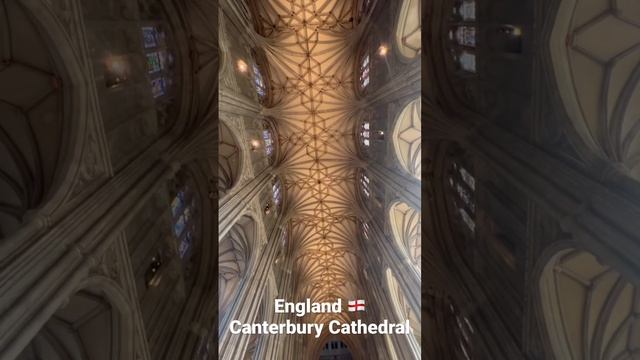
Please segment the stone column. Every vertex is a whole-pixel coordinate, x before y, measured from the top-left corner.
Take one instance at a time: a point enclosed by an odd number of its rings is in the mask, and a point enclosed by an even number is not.
[[[414,180],[400,174],[394,169],[390,169],[379,163],[373,163],[367,168],[372,176],[384,184],[388,188],[392,189],[412,206],[416,209],[421,209],[421,188],[419,180]]]
[[[273,177],[271,167],[268,167],[255,177],[249,181],[240,185],[240,189],[231,195],[224,198],[220,205],[218,219],[219,224],[218,231],[219,240],[225,235],[242,215],[248,204],[260,193]]]
[[[219,346],[218,348],[220,359],[229,359],[229,360],[242,358],[249,340],[249,336],[244,336],[240,334],[232,334],[229,330],[229,325],[232,320],[236,320],[246,323],[252,322],[255,318],[260,306],[270,271],[277,255],[281,239],[285,230],[284,221],[286,218],[283,213],[279,218],[277,223],[268,240],[261,250],[255,266],[247,274],[247,278],[240,289],[238,295],[229,312],[220,322],[220,326],[218,330]]]

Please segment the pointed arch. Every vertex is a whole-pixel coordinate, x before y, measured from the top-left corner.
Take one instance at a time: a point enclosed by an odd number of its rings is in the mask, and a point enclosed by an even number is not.
[[[401,287],[391,269],[387,267],[386,274],[386,280],[389,294],[393,304],[395,313],[397,320],[401,322],[409,320],[410,326],[413,332],[412,335],[407,337],[410,346],[415,358],[421,358],[421,328],[420,315],[416,314],[411,308]]]
[[[404,202],[397,202],[389,208],[389,221],[394,239],[398,247],[419,274],[421,271],[421,213]]]
[[[567,249],[556,253],[545,266],[539,281],[540,293],[545,327],[554,354],[557,359],[577,360],[582,359],[600,360],[632,358],[635,350],[640,346],[640,339],[633,334],[640,323],[638,316],[638,303],[640,299],[640,291],[613,268],[600,262],[595,256],[588,252],[576,249]]]
[[[218,181],[217,185],[219,198],[220,198],[231,190],[239,180],[242,169],[242,160],[241,147],[237,138],[227,124],[221,121],[219,127],[218,165]]]
[[[218,269],[218,288],[220,319],[223,319],[225,313],[235,298],[245,276],[250,269],[253,258],[254,244],[257,237],[257,227],[255,221],[249,216],[245,215],[234,225],[220,242],[218,252],[219,256]]]
[[[398,21],[396,27],[396,41],[398,50],[402,57],[409,59],[414,59],[420,54],[422,42],[421,39],[421,19],[422,15],[421,10],[421,0],[404,0],[400,11]]]
[[[396,156],[402,168],[415,178],[421,179],[421,164],[422,160],[421,149],[421,99],[419,98],[410,102],[405,106],[396,120],[393,133],[393,142]]]
[[[549,43],[550,56],[561,101],[575,131],[576,143],[587,148],[591,152],[621,166],[627,174],[636,180],[640,180],[640,123],[638,115],[640,100],[640,19],[637,2],[618,1],[562,0],[559,6]]]

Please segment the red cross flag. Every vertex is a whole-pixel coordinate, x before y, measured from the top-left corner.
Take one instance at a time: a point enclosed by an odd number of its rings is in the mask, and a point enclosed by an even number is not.
[[[365,300],[360,299],[358,300],[349,300],[348,303],[348,311],[350,312],[361,311],[365,311]]]

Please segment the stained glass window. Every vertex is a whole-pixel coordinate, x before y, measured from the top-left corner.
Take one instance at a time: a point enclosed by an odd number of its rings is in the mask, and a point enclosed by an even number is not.
[[[475,217],[476,207],[474,195],[476,187],[475,179],[465,167],[461,166],[454,162],[452,165],[453,170],[448,179],[448,181],[455,195],[454,203],[459,213],[461,219],[466,225],[472,233],[475,233],[475,228],[476,226],[474,218]]]
[[[254,81],[256,89],[257,92],[260,99],[262,99],[266,97],[267,93],[266,85],[262,74],[261,73],[259,66],[255,63],[253,63]]]
[[[166,47],[166,35],[161,26],[152,25],[154,26],[144,26],[141,28],[146,60],[147,72],[149,75],[149,80],[153,97],[157,99],[160,98],[166,99],[166,96],[172,84],[172,75],[171,71],[174,62],[174,58],[172,54]]]
[[[362,229],[363,235],[367,240],[369,239],[369,235],[370,229],[368,223],[364,222],[362,222]]]
[[[187,232],[187,233],[182,239],[179,245],[179,254],[181,258],[184,258],[187,254],[191,248],[193,240],[193,236],[191,232]]]
[[[361,180],[362,190],[366,197],[368,198],[370,195],[370,181],[369,177],[365,174],[363,173],[361,176]]]
[[[146,54],[147,60],[147,65],[148,73],[151,74],[155,73],[161,70],[162,70],[162,64],[159,52],[152,52]]]
[[[197,208],[197,201],[195,196],[188,186],[185,186],[182,190],[178,191],[171,203],[171,213],[173,225],[173,232],[175,237],[178,241],[178,252],[181,258],[183,259],[189,255],[191,251],[194,238],[195,225],[193,215]]]
[[[457,28],[455,32],[455,38],[458,44],[463,46],[474,47],[476,46],[476,28],[473,26],[462,25]]]
[[[157,30],[155,27],[145,26],[146,27],[142,27],[143,37],[143,42],[145,49],[157,47],[158,43],[156,33],[157,35]]]
[[[272,192],[274,201],[276,205],[277,206],[281,204],[282,198],[281,183],[279,179],[276,179],[273,184],[272,187]]]
[[[267,129],[263,130],[263,138],[265,146],[265,151],[267,156],[270,157],[273,153],[274,148],[273,146],[273,142],[272,138],[271,131]]]
[[[166,87],[167,87],[165,79],[161,77],[161,78],[152,79],[151,81],[152,93],[154,98],[157,98],[166,94]]]
[[[370,81],[370,58],[369,54],[367,54],[363,57],[362,62],[360,68],[360,87],[363,89],[367,87],[369,85]]]
[[[476,5],[475,0],[464,0],[460,5],[458,9],[459,13],[463,20],[467,21],[471,21],[475,20],[476,16]]]
[[[459,56],[458,61],[462,69],[469,72],[475,73],[476,71],[476,55],[472,53],[466,52],[468,51],[463,51],[461,55]]]
[[[367,147],[370,146],[370,125],[369,121],[365,121],[362,125],[361,132],[360,131],[362,143]]]
[[[462,178],[472,190],[475,190],[475,179],[465,168],[461,167],[459,169],[460,174]]]

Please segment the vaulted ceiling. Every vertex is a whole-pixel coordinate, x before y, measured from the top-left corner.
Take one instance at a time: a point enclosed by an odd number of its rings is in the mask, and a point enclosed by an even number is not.
[[[277,121],[280,146],[283,157],[283,176],[289,204],[293,213],[291,238],[296,242],[297,254],[295,269],[298,279],[298,298],[310,298],[314,301],[332,301],[337,298],[348,299],[356,298],[358,293],[358,270],[361,266],[356,249],[356,188],[355,184],[357,156],[354,131],[357,114],[353,79],[355,46],[357,42],[354,29],[355,10],[353,1],[333,0],[259,0],[255,6],[259,33],[265,37],[264,47],[269,63],[272,91],[276,104],[268,111]],[[326,321],[327,317],[315,320]]]

